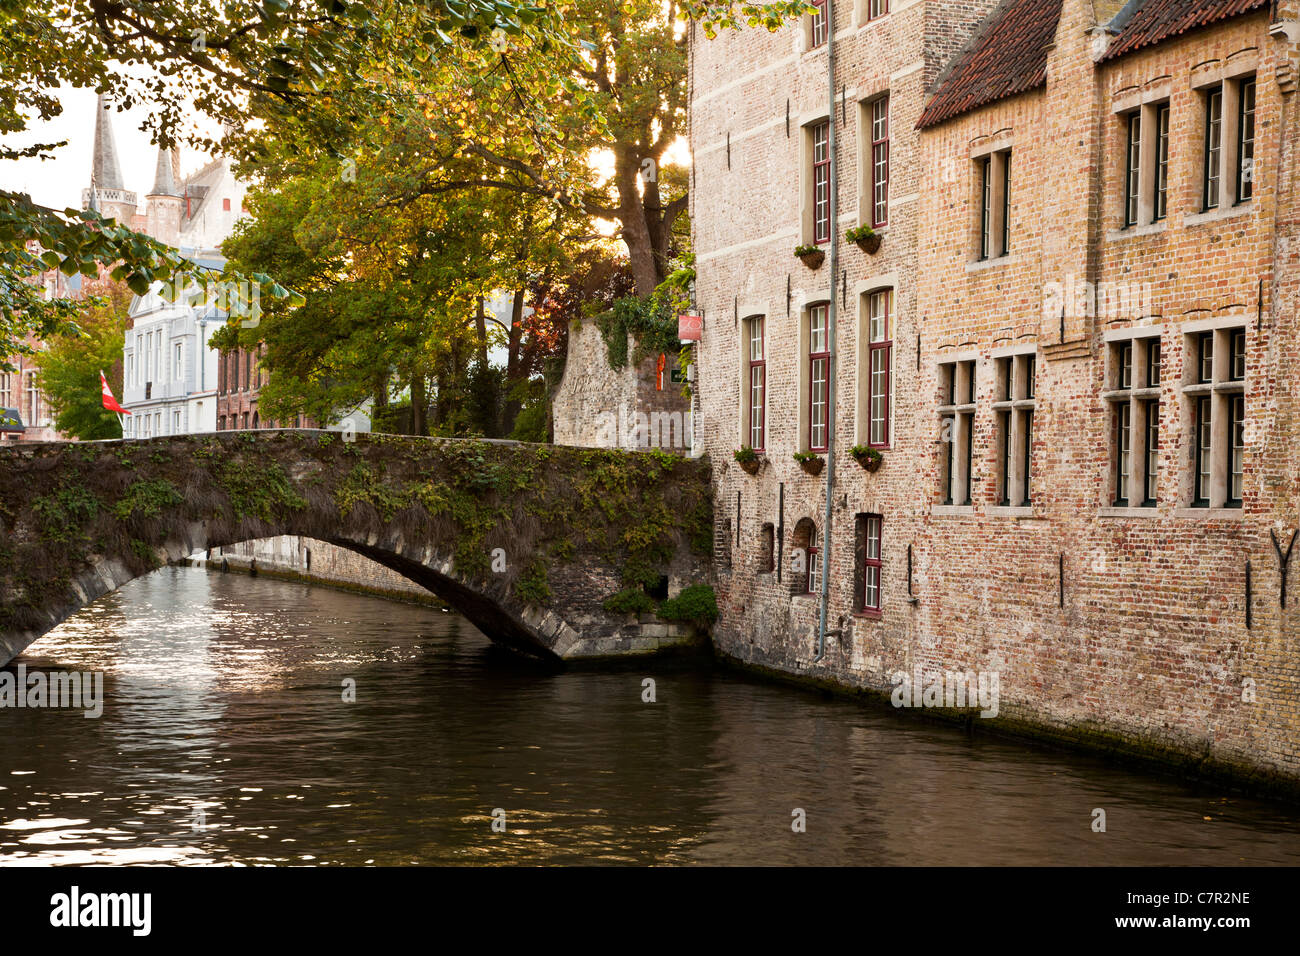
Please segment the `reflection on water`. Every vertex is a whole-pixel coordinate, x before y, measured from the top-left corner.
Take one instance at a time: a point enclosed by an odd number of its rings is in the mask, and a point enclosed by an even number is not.
[[[433,609],[260,578],[168,567],[98,601],[28,650],[28,668],[105,670],[105,711],[97,721],[73,711],[0,709],[0,863],[801,863],[805,864],[1300,863],[1300,814],[1288,808],[1116,769],[1082,756],[1042,752],[717,671],[649,663],[612,672],[558,671],[501,653],[461,618]],[[642,703],[642,678],[656,677],[657,703]],[[1106,809],[1107,833],[1091,832],[1092,809]],[[504,809],[508,833],[493,833],[490,814]],[[806,811],[807,832],[791,832],[793,809]],[[356,681],[356,703],[342,701],[345,679]]]

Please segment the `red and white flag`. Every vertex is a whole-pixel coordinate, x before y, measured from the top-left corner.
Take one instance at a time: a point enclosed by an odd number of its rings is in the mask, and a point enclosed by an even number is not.
[[[105,409],[121,414],[131,415],[130,411],[122,407],[117,401],[114,396],[103,372],[101,370],[102,404]]]

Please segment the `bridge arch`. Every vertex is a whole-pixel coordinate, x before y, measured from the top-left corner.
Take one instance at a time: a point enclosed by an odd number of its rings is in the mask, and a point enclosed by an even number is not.
[[[340,434],[310,430],[263,430],[111,442],[14,444],[0,448],[0,666],[80,608],[140,575],[199,551],[285,534],[316,538],[357,552],[421,584],[461,613],[492,639],[528,654],[569,659],[652,652],[693,638],[681,628],[604,608],[610,596],[668,578],[677,587],[708,580],[712,517],[708,462],[667,455],[499,442],[363,435],[346,442]]]

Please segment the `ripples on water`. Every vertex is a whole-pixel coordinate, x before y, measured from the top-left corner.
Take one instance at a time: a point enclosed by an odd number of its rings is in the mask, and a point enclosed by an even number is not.
[[[169,567],[133,582],[91,606],[31,647],[22,661],[33,669],[104,670],[106,704],[100,720],[72,711],[0,709],[0,864],[172,863],[176,864],[647,863],[788,864],[1300,864],[1300,814],[1289,808],[1112,768],[1086,757],[1040,751],[694,666],[647,663],[616,671],[556,670],[500,652],[462,618],[435,609],[259,578]],[[643,703],[641,681],[656,678],[658,703]],[[509,833],[492,833],[490,813],[504,809]],[[1092,809],[1107,812],[1107,833],[1091,832]],[[807,833],[791,832],[792,809],[806,811]],[[356,679],[357,703],[342,703],[344,678]]]

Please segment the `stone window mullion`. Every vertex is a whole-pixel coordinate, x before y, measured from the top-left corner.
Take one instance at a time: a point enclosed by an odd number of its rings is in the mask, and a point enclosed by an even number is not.
[[[1141,107],[1141,124],[1142,136],[1139,178],[1139,195],[1137,222],[1142,224],[1151,223],[1155,218],[1155,196],[1159,146],[1158,111],[1162,104],[1148,103]]]

